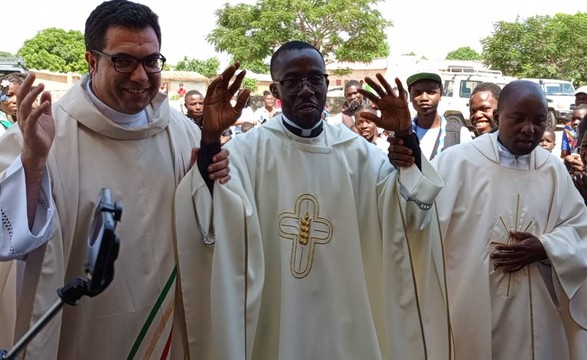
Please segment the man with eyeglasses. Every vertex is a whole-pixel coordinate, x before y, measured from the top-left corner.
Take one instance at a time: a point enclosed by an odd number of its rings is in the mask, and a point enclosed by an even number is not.
[[[165,94],[159,92],[164,56],[160,54],[161,36],[158,18],[147,6],[123,0],[102,2],[88,17],[85,30],[86,58],[90,71],[56,103],[52,104],[50,93],[42,93],[43,86],[30,90],[35,77],[32,73],[22,85],[18,97],[19,129],[10,130],[0,141],[0,167],[3,171],[0,184],[0,204],[3,226],[0,241],[0,260],[19,259],[19,274],[24,277],[18,298],[17,339],[57,300],[56,290],[75,277],[82,274],[87,257],[87,239],[97,196],[101,187],[110,188],[113,200],[123,203],[123,217],[116,230],[121,242],[114,278],[108,289],[96,298],[85,298],[75,307],[66,306],[60,314],[32,340],[26,350],[26,359],[78,359],[189,358],[184,346],[185,330],[184,311],[176,294],[182,294],[177,279],[183,275],[177,267],[173,237],[173,198],[177,184],[191,166],[201,135],[197,125],[169,106]],[[210,173],[210,179],[228,180],[227,151],[215,155],[216,161],[203,171]],[[211,202],[209,189],[200,175],[200,188],[193,190]],[[42,101],[36,110],[31,106],[39,94]],[[198,241],[199,231],[190,241]]]
[[[231,153],[231,182],[214,188],[214,225],[216,244],[212,247],[199,246],[193,253],[200,270],[191,272],[208,276],[191,276],[192,288],[210,292],[211,323],[216,359],[425,359],[424,331],[429,353],[436,359],[448,359],[448,322],[438,269],[442,269],[442,262],[432,264],[429,246],[416,241],[420,233],[432,231],[428,224],[430,205],[443,184],[424,158],[421,172],[417,166],[396,172],[383,153],[347,128],[331,125],[321,119],[328,87],[325,63],[320,51],[306,42],[292,41],[281,46],[271,57],[272,94],[282,101],[282,114],[269,119],[263,126],[233,139],[224,146]],[[363,92],[382,111],[382,119],[373,114],[371,119],[384,128],[394,130],[414,147],[414,157],[421,159],[412,130],[405,92],[397,79],[400,96],[396,96],[387,82],[381,77],[382,87],[370,79],[365,79],[379,96]],[[176,196],[177,235],[189,239],[200,219],[194,211],[193,189],[189,179],[192,169],[178,188]],[[222,112],[231,98],[225,94],[230,88],[227,82],[211,84],[206,95],[204,124],[217,123],[219,128],[226,128],[236,119]],[[233,64],[224,78],[230,79],[239,67]],[[411,258],[406,233],[414,241]],[[418,308],[418,294],[422,305],[439,307]],[[429,327],[437,320],[440,327]],[[415,277],[428,283],[414,281]]]

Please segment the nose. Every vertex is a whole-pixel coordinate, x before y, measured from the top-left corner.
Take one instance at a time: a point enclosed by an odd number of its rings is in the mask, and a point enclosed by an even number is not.
[[[300,86],[298,93],[298,96],[301,96],[306,97],[311,96],[315,94],[307,80],[308,79],[302,79],[299,86]]]
[[[533,135],[535,131],[534,126],[531,121],[525,121],[522,127],[521,132],[525,133],[523,134]]]
[[[131,80],[135,81],[136,82],[142,82],[148,80],[149,77],[145,69],[143,64],[139,62],[134,70],[130,75]]]

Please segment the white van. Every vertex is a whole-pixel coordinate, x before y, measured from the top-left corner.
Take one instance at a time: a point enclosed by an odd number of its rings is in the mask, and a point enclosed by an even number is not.
[[[575,89],[571,81],[552,79],[544,79],[526,78],[522,80],[532,81],[540,85],[548,101],[548,123],[546,125],[554,129],[558,122],[566,122],[570,120],[574,108],[575,100]]]
[[[464,66],[458,67],[449,67],[445,70],[439,73],[443,82],[443,92],[441,100],[439,104],[439,113],[444,115],[446,118],[455,117],[471,130],[474,130],[469,117],[469,100],[472,93],[476,86],[484,82],[491,82],[497,84],[502,88],[507,84],[517,78],[502,75],[501,71],[485,69],[480,69]]]

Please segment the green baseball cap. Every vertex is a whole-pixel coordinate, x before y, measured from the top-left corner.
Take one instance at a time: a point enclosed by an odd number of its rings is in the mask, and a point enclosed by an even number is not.
[[[408,77],[406,82],[409,88],[412,84],[413,84],[418,81],[425,80],[429,80],[437,82],[442,85],[442,81],[440,76],[439,75],[435,73],[425,72],[420,72],[422,73],[417,73],[412,75]]]

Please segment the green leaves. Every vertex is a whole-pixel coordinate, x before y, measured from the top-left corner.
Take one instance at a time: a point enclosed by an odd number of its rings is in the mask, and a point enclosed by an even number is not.
[[[493,35],[481,40],[485,61],[495,69],[499,69],[506,75],[521,77],[542,78],[554,78],[570,80],[577,85],[587,82],[587,29],[587,13],[578,13],[573,15],[565,14],[557,14],[553,17],[547,16],[534,16],[522,21],[518,19],[514,22],[499,22],[494,25]]]
[[[26,40],[22,47],[17,53],[18,56],[22,57],[29,68],[34,69],[43,69],[58,72],[74,72],[82,74],[87,72],[87,64],[84,59],[85,49],[83,34],[79,31],[72,30],[68,31],[56,28],[49,28],[39,32],[32,39]]]
[[[242,67],[259,73],[268,72],[268,61],[272,53],[282,44],[291,40],[301,40],[311,43],[321,51],[327,61],[368,62],[376,58],[385,57],[390,53],[384,29],[391,25],[375,7],[381,0],[260,0],[254,5],[241,4],[232,6],[228,4],[216,11],[217,19],[217,26],[207,37],[207,41],[214,45],[216,51],[229,53],[235,61],[241,61]]]
[[[448,53],[446,57],[446,60],[482,60],[482,56],[473,49],[472,48],[467,46],[468,47],[461,47],[455,50]]]
[[[194,71],[200,74],[209,78],[214,78],[218,73],[219,68],[220,64],[219,60],[215,57],[210,58],[206,60],[189,59],[184,55],[184,59],[178,62],[175,66],[175,70],[184,71]]]

